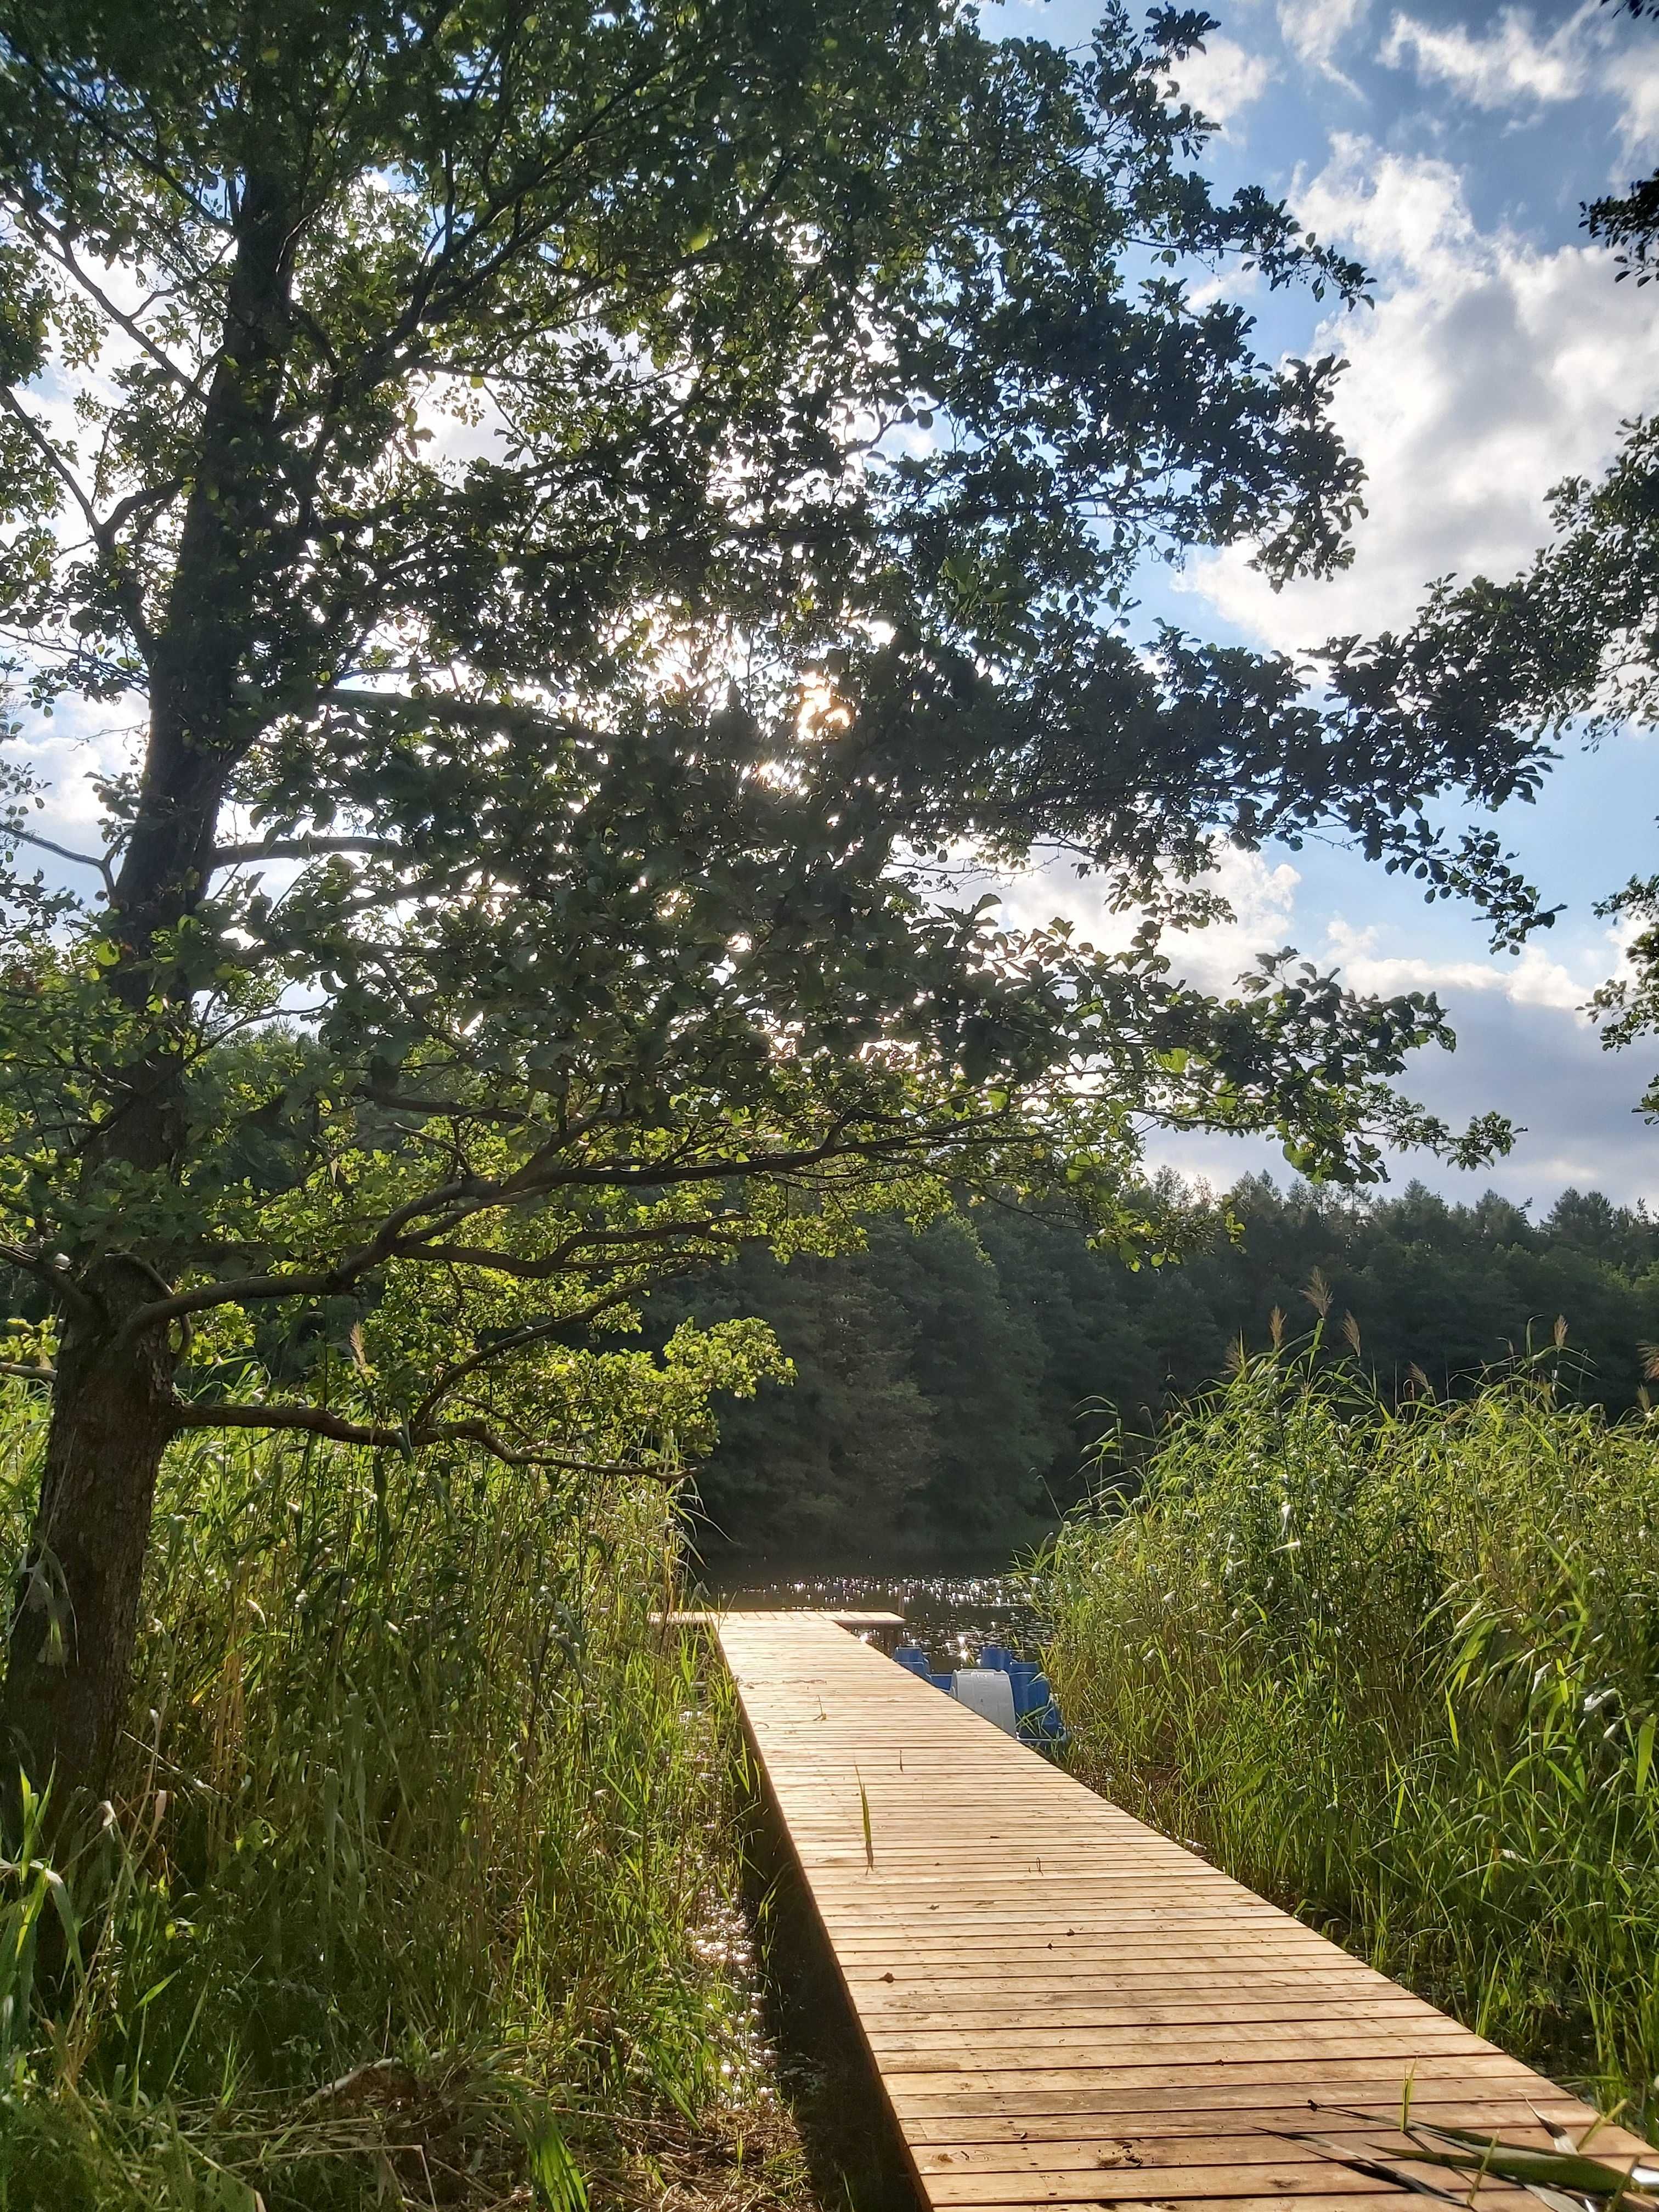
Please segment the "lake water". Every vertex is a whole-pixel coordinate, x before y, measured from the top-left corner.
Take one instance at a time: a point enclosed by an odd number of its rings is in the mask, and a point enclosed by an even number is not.
[[[1042,1627],[1024,1589],[1014,1577],[1001,1576],[889,1578],[861,1577],[795,1578],[719,1588],[710,1593],[722,1605],[757,1609],[805,1607],[830,1610],[888,1610],[903,1614],[908,1638],[927,1648],[933,1670],[941,1673],[975,1663],[985,1644],[1000,1644],[1033,1661],[1040,1657]]]

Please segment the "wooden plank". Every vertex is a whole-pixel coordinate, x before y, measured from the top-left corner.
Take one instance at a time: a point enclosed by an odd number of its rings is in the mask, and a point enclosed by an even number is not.
[[[1259,2191],[1267,2180],[1262,2169],[1297,2178],[1295,2185],[1312,2192],[1334,2185],[1330,2160],[1322,2157],[1316,2147],[1293,2140],[1295,2130],[1306,2127],[1306,2114],[1276,2129],[1236,2133],[1161,2137],[1139,2129],[1087,2141],[1008,2140],[989,2143],[919,2144],[915,2154],[919,2171],[950,2176],[1035,2175],[1129,2172],[1149,2177],[1176,2169],[1184,2180],[1195,2167],[1238,2168],[1245,2192]],[[1357,2154],[1376,2149],[1411,2165],[1424,2165],[1412,2143],[1396,2130],[1365,2130],[1346,2124],[1320,2130],[1325,2137]],[[1363,2188],[1363,2177],[1351,2177]]]
[[[931,2172],[921,2177],[931,2203],[942,2207],[1055,2203],[1167,2204],[1173,2202],[1222,2205],[1280,2201],[1288,2195],[1299,2203],[1324,2203],[1340,2206],[1376,2197],[1376,2183],[1328,2160],[1320,2167],[1237,2169],[1224,2166],[1148,2172],[1126,2168],[1065,2173],[957,2175]],[[1522,2191],[1487,2188],[1480,2192],[1482,2211],[1537,2212],[1537,2201]]]
[[[1206,2145],[1225,2137],[1235,2156],[1260,2161],[1279,2154],[1275,2133],[1313,2128],[1334,2139],[1400,2143],[1393,2112],[1376,2107],[1374,2124],[1363,2129],[1342,2110],[1310,2112],[1307,2102],[1264,2105],[1253,2087],[1240,2107],[1209,2096],[1195,2106],[1168,2097],[1161,2106],[1146,2102],[1113,2112],[1048,2112],[1024,2109],[1010,2113],[911,2115],[905,2124],[919,2165],[933,2146],[994,2148],[1026,2147],[1060,2157],[1097,2143],[1130,2143],[1146,2162],[1195,2162]],[[1534,2106],[1522,2097],[1447,2095],[1428,2084],[1413,2100],[1413,2112],[1435,2124],[1470,2128],[1498,2125],[1534,2141],[1533,2123],[1539,2113],[1565,2122],[1577,2103],[1564,2092]]]
[[[1262,2212],[1292,2197],[1297,2212],[1408,2212],[1413,2202],[1286,2135],[1318,2131],[1342,2143],[1408,2149],[1397,2130],[1403,2091],[1424,2117],[1548,2147],[1540,2116],[1577,2130],[1596,2124],[1592,2110],[1170,1839],[1158,1835],[821,1615],[796,1613],[713,1617],[762,1775],[904,2147],[922,2206],[941,2212],[1029,2212],[1041,2205],[1188,2212]],[[1482,2185],[1478,2212],[1537,2212],[1530,2196]],[[1626,2130],[1600,2127],[1594,2147],[1605,2157],[1643,2149]]]
[[[1344,2022],[1414,2023],[1421,2017],[1421,2002],[1406,1995],[1380,1999],[1333,1996],[1329,1990],[1269,1999],[1253,1994],[1216,2003],[1199,1996],[1184,2001],[1097,2002],[1008,2002],[984,1999],[971,2008],[975,2022],[1002,2033],[1039,2034],[1051,2042],[1060,2032],[1107,2031],[1120,2034],[1138,2025],[1176,2027],[1205,2024],[1270,2027],[1299,2023],[1328,2024],[1339,2004]],[[914,2004],[884,2003],[878,1996],[860,1996],[860,2008],[866,2020],[889,2035],[961,2038],[963,2009],[918,2011]]]
[[[1328,2055],[1320,2061],[1281,2057],[1200,2063],[1119,2063],[1093,2070],[995,2068],[951,2074],[885,2069],[883,2086],[894,2106],[934,2114],[957,2111],[1081,2112],[1140,2109],[1170,2101],[1194,2109],[1222,2104],[1243,2109],[1264,2101],[1278,2106],[1288,2097],[1315,2106],[1343,2105],[1398,2112],[1406,2080],[1413,2084],[1413,2103],[1426,2087],[1482,2100],[1489,2096],[1534,2098],[1538,2077],[1504,2057],[1419,2058],[1405,2069],[1395,2056],[1356,2058]]]
[[[1333,2194],[1298,2197],[1297,2212],[1405,2212],[1422,2201],[1399,2191],[1377,2191],[1351,2195]],[[1279,2194],[1222,2198],[1183,2197],[1167,2190],[1157,2202],[1162,2205],[1214,2204],[1219,2212],[1270,2212],[1284,2200]],[[1538,2212],[1538,2200],[1521,2191],[1487,2186],[1481,2190],[1479,2200],[1480,2212]],[[1146,2200],[1128,2198],[1110,2185],[1110,2177],[1103,2176],[1092,2200],[1105,2212],[1115,2212],[1118,2203],[1136,2204]],[[994,2204],[977,2206],[975,2212],[1029,2212],[1029,2203],[1003,2199]]]
[[[799,1617],[827,1621],[854,1632],[869,1629],[903,1629],[905,1616],[896,1611],[878,1610],[842,1610],[811,1613]],[[716,1627],[723,1617],[718,1609],[674,1610],[667,1613],[653,1612],[650,1617],[652,1625],[703,1628]],[[784,1613],[778,1617],[787,1620],[792,1616]]]

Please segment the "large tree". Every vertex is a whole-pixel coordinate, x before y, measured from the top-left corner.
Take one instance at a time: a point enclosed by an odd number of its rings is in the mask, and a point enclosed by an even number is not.
[[[1170,79],[1206,21],[1159,9],[1139,33],[1112,8],[1091,52],[985,40],[953,0],[0,0],[0,507],[9,524],[0,601],[28,707],[132,722],[133,764],[105,780],[102,839],[86,852],[32,811],[25,758],[14,773],[2,974],[4,1254],[53,1418],[5,1689],[13,1753],[65,1784],[102,1784],[117,1735],[158,1457],[184,1427],[302,1429],[389,1447],[478,1445],[524,1465],[617,1454],[622,1393],[603,1336],[650,1284],[766,1233],[785,1243],[964,1174],[1093,1190],[1104,1222],[1146,1120],[1277,1132],[1304,1168],[1370,1175],[1382,1133],[1451,1142],[1386,1086],[1441,1018],[1420,999],[1365,1003],[1279,961],[1223,1001],[1184,986],[1158,948],[1161,923],[1215,910],[1198,880],[1219,844],[1335,826],[1522,927],[1527,899],[1489,837],[1443,838],[1422,802],[1449,781],[1498,799],[1516,781],[1503,746],[1334,743],[1289,665],[1122,629],[1137,566],[1193,544],[1251,540],[1275,578],[1337,562],[1358,478],[1325,420],[1333,363],[1263,363],[1237,303],[1188,295],[1186,272],[1229,262],[1352,295],[1361,280],[1255,191],[1218,204],[1191,165],[1204,133]],[[1145,927],[1109,952],[1058,929],[1018,937],[952,887],[954,868],[1011,863],[1062,848]]]

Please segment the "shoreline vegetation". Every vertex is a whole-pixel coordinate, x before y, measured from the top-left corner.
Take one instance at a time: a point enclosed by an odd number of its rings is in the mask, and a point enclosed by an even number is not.
[[[586,1490],[529,1481],[483,1460],[233,1437],[175,1445],[165,1464],[122,1778],[96,1833],[60,1867],[33,1856],[40,1808],[27,1812],[25,1848],[0,1871],[0,2205],[5,2211],[320,2212],[387,2203],[465,2208],[694,2203],[731,2212],[805,2202],[805,2165],[763,2032],[744,1901],[740,1759],[729,1696],[687,1638],[650,1627],[673,1558],[668,1498],[649,1481]],[[45,1430],[39,1398],[11,1384],[0,1401],[0,1523],[12,1557],[21,1553]]]
[[[35,1856],[39,1807],[26,1808],[24,1849],[0,1871],[0,2212],[354,2212],[382,2202],[464,2208],[803,2212],[850,2186],[847,2076],[795,2034],[790,1994],[811,1962],[777,1950],[769,1984],[755,1953],[780,1941],[730,1690],[691,1638],[652,1626],[683,1565],[676,1500],[657,1483],[526,1478],[477,1457],[234,1437],[177,1445],[166,1462],[120,1782],[94,1832],[61,1864]],[[1384,1393],[1327,1313],[1310,1340],[1239,1360],[1230,1380],[1170,1416],[1153,1446],[1068,1520],[1026,1577],[1080,1777],[1548,2072],[1650,2127],[1659,2010],[1650,1936],[1659,1911],[1659,1462],[1650,1416],[1578,1402],[1563,1344],[1491,1375],[1465,1400]],[[13,1383],[0,1395],[0,1534],[21,1547],[45,1429],[40,1395]]]
[[[0,0],[0,1553],[11,1584],[0,1681],[0,2212],[881,2212],[825,2132],[836,2095],[787,2026],[811,1971],[787,1964],[730,1688],[669,1616],[692,1553],[714,1583],[805,1565],[933,1573],[1032,1556],[1081,1771],[1512,2045],[1640,2110],[1659,2065],[1659,1491],[1646,1382],[1659,1376],[1659,1220],[1572,1190],[1540,1221],[1504,1200],[1361,1199],[1405,1155],[1484,1172],[1524,1133],[1497,1109],[1455,1125],[1396,1086],[1456,1036],[1415,963],[1272,949],[1229,890],[1229,861],[1334,845],[1518,955],[1562,913],[1494,826],[1547,791],[1565,734],[1659,725],[1659,425],[1627,419],[1612,471],[1551,495],[1548,545],[1510,583],[1444,574],[1389,629],[1292,655],[1163,620],[1147,578],[1197,557],[1243,560],[1274,589],[1339,576],[1363,550],[1364,458],[1341,434],[1342,318],[1401,293],[1259,183],[1195,96],[1226,73],[1201,9],[1108,3],[1085,39],[960,0],[342,5],[339,0]],[[1588,1007],[1614,1049],[1659,1035],[1659,875],[1609,893],[1621,964]],[[1146,1163],[1200,1133],[1272,1150],[1301,1182],[1195,1191]],[[1589,240],[1659,275],[1659,176],[1585,210]],[[1285,1353],[1283,1316],[1311,1279],[1322,1329]],[[1122,1495],[1093,1498],[1090,1467],[1122,1454]]]
[[[1659,1977],[1651,1936],[1659,1912],[1659,1451],[1646,1410],[1616,1419],[1570,1395],[1559,1346],[1494,1374],[1461,1403],[1419,1392],[1390,1404],[1353,1357],[1329,1363],[1323,1322],[1313,1342],[1254,1358],[1169,1424],[1127,1503],[1110,1492],[1066,1527],[1037,1565],[1037,1597],[1052,1626],[1047,1666],[1073,1736],[1073,1769],[1091,1785],[1317,1925],[1491,2039],[1650,2131],[1659,2062]]]
[[[1448,1203],[1417,1182],[1384,1198],[1254,1175],[1220,1195],[1166,1176],[1144,1192],[1145,1208],[1181,1264],[1127,1267],[1115,1250],[1090,1245],[1088,1222],[1067,1206],[988,1203],[945,1215],[917,1236],[902,1220],[872,1220],[863,1250],[780,1262],[757,1247],[690,1290],[678,1286],[649,1302],[647,1330],[759,1316],[795,1367],[793,1383],[763,1379],[750,1400],[720,1400],[720,1443],[697,1473],[696,1540],[712,1580],[751,1585],[787,1571],[888,1574],[998,1571],[1088,1494],[1090,1450],[1119,1427],[1138,1452],[1179,1405],[1220,1379],[1237,1340],[1264,1344],[1274,1310],[1306,1312],[1302,1290],[1316,1272],[1364,1328],[1364,1359],[1391,1397],[1419,1370],[1441,1397],[1468,1395],[1487,1370],[1569,1321],[1572,1394],[1622,1413],[1638,1403],[1649,1347],[1659,1342],[1659,1223],[1595,1191],[1566,1190],[1536,1217],[1492,1191],[1471,1204]],[[1348,1346],[1334,1330],[1321,1358],[1347,1357]]]

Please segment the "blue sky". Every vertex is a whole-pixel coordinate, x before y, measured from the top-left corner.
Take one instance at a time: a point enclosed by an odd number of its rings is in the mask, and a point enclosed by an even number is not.
[[[1529,9],[1446,0],[1210,0],[1220,25],[1182,78],[1187,94],[1224,127],[1205,164],[1224,186],[1252,180],[1288,199],[1320,237],[1352,252],[1373,273],[1375,307],[1334,317],[1306,298],[1253,296],[1266,352],[1340,351],[1350,360],[1337,415],[1370,477],[1352,570],[1333,581],[1270,592],[1242,556],[1204,557],[1147,592],[1147,608],[1210,635],[1291,650],[1407,618],[1426,580],[1446,572],[1513,574],[1546,536],[1545,491],[1564,474],[1595,472],[1613,453],[1621,420],[1659,401],[1659,289],[1621,285],[1579,228],[1580,203],[1659,166],[1659,24],[1638,24],[1600,4]],[[1522,960],[1492,958],[1474,915],[1420,903],[1406,887],[1338,849],[1267,854],[1225,870],[1240,923],[1188,947],[1188,965],[1206,981],[1224,983],[1256,951],[1292,943],[1369,989],[1435,988],[1452,1015],[1461,1049],[1421,1055],[1407,1087],[1451,1116],[1499,1107],[1527,1127],[1510,1159],[1471,1176],[1414,1157],[1394,1167],[1462,1197],[1491,1185],[1543,1207],[1571,1182],[1659,1203],[1659,1133],[1632,1110],[1659,1059],[1659,1043],[1611,1056],[1577,1008],[1620,957],[1593,902],[1655,861],[1659,739],[1634,732],[1562,762],[1536,807],[1507,809],[1501,823],[1548,898],[1569,909]],[[1084,0],[1006,0],[986,11],[985,26],[1083,43],[1097,12]],[[1249,1165],[1285,1170],[1272,1147],[1187,1139],[1157,1147],[1157,1158],[1222,1182]],[[1012,904],[1028,917],[1058,897],[1081,916],[1086,897],[1060,885],[1023,886]]]

